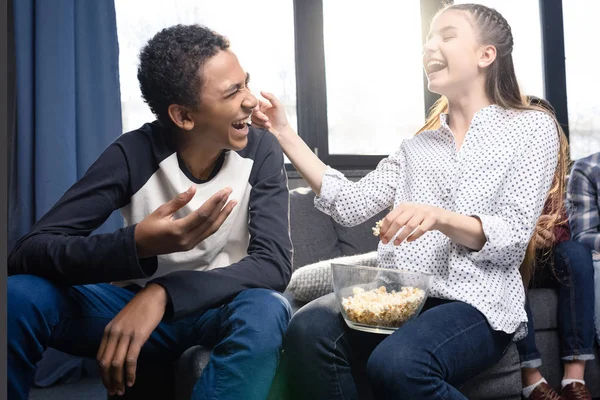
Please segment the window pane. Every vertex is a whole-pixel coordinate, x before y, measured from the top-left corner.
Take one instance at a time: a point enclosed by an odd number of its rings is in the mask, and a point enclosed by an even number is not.
[[[243,68],[251,74],[250,86],[254,94],[260,96],[259,90],[271,91],[284,103],[292,127],[297,128],[296,109],[296,96],[293,4],[293,0],[259,0],[251,2],[243,0],[231,0],[220,2],[209,0],[172,0],[168,2],[161,0],[115,0],[120,56],[120,72],[123,125],[124,131],[136,129],[146,122],[152,121],[154,117],[149,108],[142,100],[137,77],[138,55],[141,47],[161,29],[177,24],[202,24],[227,37]],[[268,43],[260,39],[268,38]]]
[[[540,19],[539,0],[478,0],[477,3],[496,9],[508,22],[511,27],[514,42],[513,57],[517,77],[523,94],[544,97],[543,54]],[[469,0],[455,0],[454,4],[473,3]]]
[[[398,147],[403,139],[413,136],[423,124],[425,117],[423,83],[420,1],[391,1],[386,0],[358,1],[327,0],[323,2],[329,145],[329,154],[388,155]]]
[[[600,104],[598,100],[596,91],[591,88],[598,86],[595,70],[600,63],[600,55],[596,49],[597,45],[589,42],[594,40],[594,34],[592,30],[595,25],[600,14],[600,3],[596,0],[563,0],[563,11],[565,44],[567,95],[570,141],[571,147],[571,158],[576,159],[587,156],[600,150]]]

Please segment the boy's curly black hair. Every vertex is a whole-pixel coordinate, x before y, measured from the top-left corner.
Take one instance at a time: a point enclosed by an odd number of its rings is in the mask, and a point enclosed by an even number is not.
[[[202,77],[199,71],[206,61],[215,55],[221,50],[227,50],[230,42],[224,37],[201,25],[179,25],[160,30],[142,49],[139,56],[140,61],[137,74],[142,95],[151,110],[163,124],[169,124],[168,107],[173,104],[195,107],[199,106]]]

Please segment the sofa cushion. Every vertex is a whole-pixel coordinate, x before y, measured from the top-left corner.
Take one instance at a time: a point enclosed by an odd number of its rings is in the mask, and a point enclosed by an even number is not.
[[[175,400],[191,400],[193,388],[210,360],[211,348],[210,348],[199,345],[190,348],[183,353],[176,362],[174,367],[175,387]]]
[[[506,352],[499,362],[471,379],[459,389],[469,399],[487,400],[498,399],[512,399],[519,400],[521,397],[521,376],[518,352],[515,344],[511,343]]]
[[[334,224],[331,218],[325,214],[317,210],[314,205],[314,192],[307,188],[301,188],[290,191],[290,217],[291,237],[294,249],[293,261],[294,269],[322,260],[340,257],[342,254],[339,246],[337,234],[334,228]]]
[[[333,292],[331,265],[333,263],[368,266],[373,267],[377,266],[377,251],[368,253],[336,258],[322,261],[308,265],[294,271],[287,289],[288,292],[292,294],[294,299],[304,302],[308,302],[330,293]]]
[[[292,294],[288,291],[286,290],[283,294],[283,295],[288,301],[291,307],[292,311],[292,315],[296,313],[299,309],[303,307],[306,303],[295,299]]]
[[[540,330],[557,329],[558,325],[557,319],[558,295],[557,291],[554,289],[541,288],[539,289],[533,289],[528,291],[528,299],[531,309],[535,331]]]
[[[361,224],[353,227],[345,227],[334,222],[333,225],[338,237],[340,250],[341,250],[342,256],[349,256],[357,254],[363,254],[377,250],[379,239],[373,235],[372,229],[376,223],[387,215],[388,211],[387,209]]]
[[[560,389],[560,383],[563,376],[563,370],[562,363],[560,359],[560,343],[558,330],[550,329],[552,330],[538,330],[535,332],[536,346],[542,357],[542,364],[540,368],[541,372],[546,380],[548,381],[548,384],[556,389]]]

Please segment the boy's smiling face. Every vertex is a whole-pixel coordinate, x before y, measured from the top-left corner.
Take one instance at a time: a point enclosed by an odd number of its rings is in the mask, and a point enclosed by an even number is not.
[[[199,90],[200,96],[198,108],[187,108],[187,117],[178,125],[190,134],[201,134],[205,142],[219,149],[240,150],[247,146],[248,124],[253,109],[257,104],[257,100],[250,92],[248,87],[249,75],[242,68],[235,54],[227,50],[222,50],[206,61],[200,72],[202,77]]]

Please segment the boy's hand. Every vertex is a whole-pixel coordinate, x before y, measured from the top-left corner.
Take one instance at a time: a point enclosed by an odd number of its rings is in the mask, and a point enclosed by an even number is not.
[[[125,384],[129,387],[133,386],[136,378],[137,360],[142,347],[163,318],[167,302],[167,294],[163,287],[157,284],[149,284],[136,295],[115,317],[106,327],[97,355],[97,359],[101,369],[102,380],[108,392],[111,396],[115,394],[123,395],[125,391]]]
[[[261,91],[261,95],[268,101],[259,100],[259,104],[254,108],[251,119],[252,119],[252,125],[260,128],[267,129],[275,135],[279,139],[281,135],[291,131],[291,127],[289,125],[283,104],[271,93]]]
[[[237,201],[233,200],[226,204],[228,198],[231,193],[231,188],[224,189],[211,196],[202,206],[185,217],[175,220],[173,215],[192,199],[196,190],[195,186],[191,186],[186,192],[180,194],[157,209],[145,218],[136,226],[134,235],[138,257],[143,258],[189,250],[217,231],[236,205]]]

